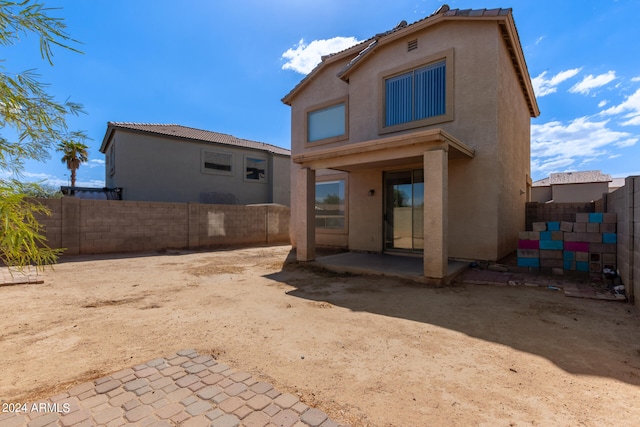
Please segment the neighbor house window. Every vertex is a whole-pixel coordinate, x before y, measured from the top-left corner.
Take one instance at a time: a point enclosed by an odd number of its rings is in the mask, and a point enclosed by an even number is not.
[[[267,159],[258,157],[245,156],[245,179],[250,181],[261,182],[267,182]]]
[[[341,179],[339,180],[319,182],[316,183],[315,218],[316,229],[341,230],[345,228],[345,180]]]
[[[402,74],[385,79],[385,126],[392,126],[413,121],[417,121],[446,114],[446,65],[444,60],[436,63],[421,67]]]
[[[307,142],[331,142],[347,138],[347,117],[346,98],[339,101],[334,101],[307,112]]]
[[[231,175],[233,174],[233,154],[212,151],[206,150],[202,150],[202,163],[201,168],[202,172],[211,173]]]

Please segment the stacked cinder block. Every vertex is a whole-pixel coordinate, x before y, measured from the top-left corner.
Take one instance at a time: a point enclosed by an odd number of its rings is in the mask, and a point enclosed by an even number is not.
[[[543,268],[548,269],[600,273],[606,265],[615,269],[616,263],[617,240],[616,227],[617,219],[615,213],[576,213],[575,222],[558,221],[544,222],[535,222],[532,226],[533,230],[521,232],[518,245],[518,267]]]

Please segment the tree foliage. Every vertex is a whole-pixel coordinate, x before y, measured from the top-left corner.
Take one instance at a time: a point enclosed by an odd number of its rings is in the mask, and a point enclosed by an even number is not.
[[[46,240],[42,233],[42,226],[37,220],[37,216],[49,213],[46,207],[37,202],[28,200],[26,194],[15,191],[15,188],[20,188],[21,184],[14,182],[15,186],[0,186],[0,219],[1,223],[0,234],[0,258],[9,266],[15,266],[21,268],[30,264],[34,264],[39,267],[55,263],[58,256],[62,253],[62,249],[51,249],[46,244]]]
[[[88,161],[89,157],[88,152],[88,146],[81,141],[87,138],[85,134],[81,132],[74,132],[70,138],[59,143],[56,150],[63,153],[61,161],[66,164],[67,168],[71,173],[71,187],[75,187],[76,183],[76,173],[81,164]]]
[[[69,114],[79,114],[82,110],[80,105],[68,100],[59,102],[47,92],[47,86],[40,81],[40,76],[33,70],[10,72],[4,67],[8,60],[3,57],[0,61],[0,173],[0,222],[0,259],[10,266],[25,266],[31,264],[41,267],[54,262],[61,251],[47,248],[40,224],[36,220],[39,215],[49,213],[45,207],[26,197],[26,187],[17,180],[23,168],[25,159],[42,160],[48,158],[49,150],[58,142],[69,138],[66,120]],[[41,58],[53,66],[53,45],[78,52],[71,44],[78,43],[65,32],[66,26],[63,20],[51,15],[55,9],[47,8],[36,0],[10,1],[0,0],[0,46],[10,46],[16,44],[24,38],[34,36],[38,38]]]

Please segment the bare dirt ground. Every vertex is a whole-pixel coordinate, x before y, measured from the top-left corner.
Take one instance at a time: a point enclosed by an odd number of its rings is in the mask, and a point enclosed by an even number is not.
[[[201,253],[175,253],[114,257],[69,257],[47,273],[43,284],[0,287],[0,401],[25,402],[56,394],[72,385],[190,347],[209,354],[282,390],[298,394],[303,401],[328,413],[334,420],[356,426],[492,425],[614,426],[639,425],[640,409],[640,316],[635,308],[623,303],[566,298],[560,293],[540,288],[478,286],[459,283],[446,288],[432,288],[383,277],[339,275],[284,263],[291,249],[287,246]]]

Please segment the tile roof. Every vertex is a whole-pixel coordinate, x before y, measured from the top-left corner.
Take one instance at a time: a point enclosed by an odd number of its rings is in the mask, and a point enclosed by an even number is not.
[[[448,5],[443,5],[432,14],[410,24],[403,20],[392,29],[374,36],[356,45],[335,53],[323,56],[321,62],[309,73],[286,95],[282,98],[282,102],[289,105],[291,98],[300,88],[308,83],[327,60],[353,52],[356,56],[351,59],[348,63],[338,74],[339,78],[347,79],[350,70],[356,67],[369,53],[373,52],[385,37],[402,31],[416,29],[423,23],[427,24],[443,19],[468,18],[472,19],[481,18],[495,19],[501,17],[508,18],[512,16],[512,8],[480,9],[450,9]],[[503,28],[503,37],[507,43],[511,43],[509,48],[514,66],[519,77],[532,117],[536,117],[540,114],[530,80],[524,56],[520,56],[516,49],[521,53],[521,48],[517,29],[512,19],[508,19],[513,27],[513,32]]]
[[[547,178],[536,181],[531,185],[534,187],[567,184],[593,183],[600,182],[612,182],[612,177],[608,174],[604,174],[598,170],[593,171],[568,172],[558,173],[553,173]]]
[[[109,122],[107,131],[100,150],[103,154],[111,133],[116,129],[123,129],[136,131],[194,141],[220,144],[265,151],[270,153],[290,156],[290,150],[269,144],[265,143],[238,138],[232,135],[216,132],[192,128],[175,124],[162,124],[119,122]]]

